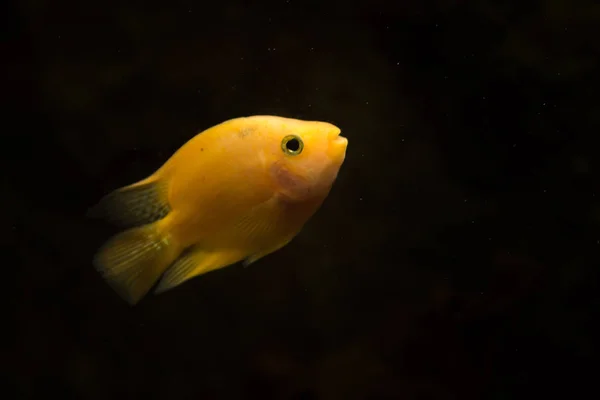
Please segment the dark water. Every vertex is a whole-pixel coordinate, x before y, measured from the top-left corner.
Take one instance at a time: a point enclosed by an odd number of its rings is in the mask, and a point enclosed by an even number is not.
[[[3,362],[11,399],[55,398],[64,399],[499,399],[594,396],[597,367],[598,266],[600,249],[598,172],[600,8],[591,1],[453,1],[411,2],[223,1],[204,5],[195,1],[143,2],[30,1],[5,3],[2,49],[6,73],[3,140],[4,282],[9,308],[7,354]],[[320,211],[290,245],[247,269],[237,265],[207,274],[161,296],[149,296],[133,309],[118,298],[91,266],[93,253],[116,229],[84,218],[85,211],[107,192],[150,174],[193,134],[228,118],[254,114],[272,114],[335,122],[349,139],[347,158],[334,189]]]

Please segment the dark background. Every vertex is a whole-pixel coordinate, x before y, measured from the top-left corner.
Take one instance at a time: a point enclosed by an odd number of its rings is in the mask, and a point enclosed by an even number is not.
[[[596,288],[600,252],[598,170],[600,106],[597,81],[600,52],[600,6],[595,1],[352,1],[242,1],[94,2],[25,0],[5,3],[2,50],[5,70],[3,152],[4,288],[9,308],[7,354],[3,362],[11,399],[51,398],[66,399],[498,399],[594,396],[598,330],[592,330],[599,304]],[[93,253],[116,229],[84,218],[85,211],[107,192],[147,176],[196,133],[229,118],[254,114],[272,114],[334,122],[349,139],[348,156],[333,190],[320,211],[290,245],[249,268],[236,265],[199,277],[163,295],[146,297],[136,308],[122,302],[91,266]]]

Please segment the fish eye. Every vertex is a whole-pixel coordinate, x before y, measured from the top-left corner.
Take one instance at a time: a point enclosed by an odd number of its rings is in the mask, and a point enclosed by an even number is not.
[[[301,138],[295,135],[289,135],[284,137],[281,143],[282,150],[287,154],[292,155],[299,155],[302,151],[304,146],[303,142]]]

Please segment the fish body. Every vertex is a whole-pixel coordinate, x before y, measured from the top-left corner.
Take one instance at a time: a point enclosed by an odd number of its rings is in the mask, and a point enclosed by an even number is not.
[[[296,236],[306,222],[318,209],[327,196],[345,158],[347,139],[341,136],[339,128],[327,122],[301,120],[274,116],[252,116],[229,120],[203,131],[191,139],[178,150],[152,175],[141,181],[117,190],[102,199],[96,208],[127,229],[109,240],[95,255],[94,264],[120,296],[131,304],[139,302],[160,279],[155,292],[164,292],[196,276],[242,261],[248,265],[286,245]]]

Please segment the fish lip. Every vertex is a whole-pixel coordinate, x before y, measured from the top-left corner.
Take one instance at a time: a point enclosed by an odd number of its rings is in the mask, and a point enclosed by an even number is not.
[[[329,145],[327,150],[327,154],[336,165],[341,165],[341,164],[345,158],[345,155],[348,144],[348,139],[342,136],[338,133],[329,139]]]
[[[334,143],[346,143],[347,145],[348,141],[347,138],[343,136],[339,135],[335,137],[331,140]]]
[[[329,139],[336,139],[339,137],[344,137],[342,136],[341,135],[341,129],[340,129],[336,127],[329,133]]]

